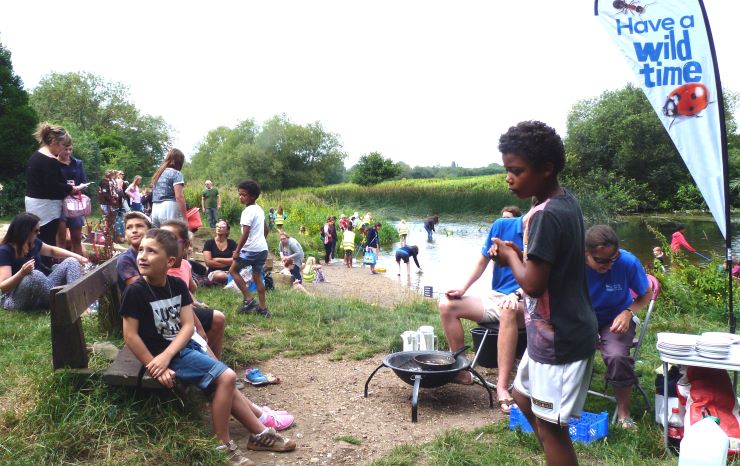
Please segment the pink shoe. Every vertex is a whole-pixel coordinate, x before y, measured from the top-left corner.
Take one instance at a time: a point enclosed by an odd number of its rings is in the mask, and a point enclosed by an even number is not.
[[[264,413],[272,413],[284,415],[284,414],[288,414],[288,411],[282,410],[274,410],[269,407],[270,406],[264,405],[266,406],[262,406],[261,408]]]
[[[278,414],[275,412],[265,412],[267,419],[262,423],[269,428],[273,428],[277,431],[281,431],[286,429],[293,425],[294,421],[294,417],[289,414]]]

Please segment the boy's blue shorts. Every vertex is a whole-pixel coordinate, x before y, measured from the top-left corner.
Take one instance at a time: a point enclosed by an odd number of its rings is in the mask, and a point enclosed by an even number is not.
[[[217,378],[228,368],[225,364],[212,358],[200,345],[191,340],[171,361],[169,366],[176,374],[176,378],[196,386],[207,393],[212,390],[211,384]]]
[[[248,252],[245,254],[240,252],[239,258],[237,260],[237,272],[248,266],[252,266],[252,274],[262,274],[268,254],[268,250],[258,252]]]

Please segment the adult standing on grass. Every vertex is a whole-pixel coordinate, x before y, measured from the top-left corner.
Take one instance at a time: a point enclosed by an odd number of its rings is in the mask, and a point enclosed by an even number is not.
[[[221,208],[221,198],[218,189],[214,188],[211,180],[205,180],[205,187],[201,197],[202,211],[206,212],[210,228],[215,228],[218,217],[218,212]]]
[[[237,245],[235,241],[229,238],[230,226],[225,220],[221,219],[216,222],[216,236],[212,239],[207,240],[204,244],[202,252],[207,269],[208,279],[215,283],[224,284],[228,281],[229,270],[234,260],[233,259],[234,252],[237,251]]]
[[[322,228],[321,235],[323,242],[325,250],[325,264],[330,265],[331,261],[333,242],[333,233],[331,233],[336,231],[333,227],[333,220],[331,216],[327,216],[326,222]]]
[[[242,233],[235,252],[232,257],[234,261],[231,266],[230,271],[234,282],[243,295],[244,301],[238,310],[242,313],[248,313],[255,312],[264,317],[271,317],[266,305],[265,287],[262,275],[268,252],[266,237],[269,231],[265,223],[265,217],[264,210],[255,202],[261,193],[260,184],[251,180],[246,180],[239,183],[238,188],[239,202],[245,206],[242,212],[240,222]],[[258,296],[258,301],[251,295],[244,280],[240,275],[240,271],[247,266],[251,266],[252,278],[257,288]]]
[[[85,217],[81,216],[68,218],[63,215],[61,216],[57,233],[57,244],[66,248],[67,234],[67,230],[69,230],[69,249],[79,255],[85,255],[82,245],[82,228],[85,223]],[[70,145],[68,146],[58,154],[58,161],[61,165],[61,171],[68,184],[75,186],[79,186],[89,182],[81,160],[72,157],[72,150],[73,148],[70,137]]]
[[[606,367],[605,380],[614,387],[617,406],[617,424],[625,429],[636,430],[637,425],[630,415],[630,403],[632,388],[636,379],[634,371],[634,360],[631,356],[630,352],[637,325],[634,321],[635,314],[648,305],[652,297],[652,291],[645,271],[639,260],[629,251],[619,248],[619,240],[613,229],[607,225],[595,225],[587,230],[585,239],[587,274],[590,297],[598,323],[600,342],[600,349]],[[632,297],[630,290],[636,294],[636,298]]]
[[[126,190],[126,194],[128,195],[130,202],[131,210],[141,212],[145,212],[142,203],[142,196],[141,187],[142,177],[137,174]]]
[[[577,458],[568,430],[568,418],[580,415],[587,395],[594,354],[598,339],[596,318],[589,299],[586,277],[583,216],[578,202],[572,194],[560,186],[557,176],[565,166],[564,144],[553,128],[537,121],[526,121],[512,127],[500,137],[499,144],[509,189],[520,199],[533,198],[537,201],[523,220],[523,251],[511,242],[495,239],[492,252],[498,265],[510,267],[525,296],[526,325],[528,346],[519,366],[514,385],[513,399],[528,420],[544,450],[547,464],[577,465]]]
[[[435,232],[435,226],[439,223],[439,219],[438,215],[432,215],[426,219],[424,223],[424,227],[428,235],[428,242],[433,242],[433,232]]]
[[[671,243],[670,247],[672,252],[676,254],[681,252],[681,248],[684,248],[690,252],[696,252],[696,249],[689,244],[684,235],[685,229],[684,225],[678,225],[677,231],[672,234]]]
[[[0,303],[3,308],[13,310],[28,310],[48,308],[50,291],[54,287],[69,284],[81,276],[81,265],[88,262],[85,257],[58,247],[46,244],[37,236],[40,230],[40,218],[35,214],[24,212],[14,217],[0,246]],[[48,276],[35,268],[42,255],[48,257],[65,258]]]
[[[181,170],[185,159],[184,154],[178,149],[172,148],[167,153],[163,162],[153,176],[151,183],[153,187],[152,204],[152,223],[155,227],[159,227],[161,222],[172,219],[186,221],[186,205],[184,195],[184,179]]]
[[[44,243],[50,246],[55,246],[60,219],[62,215],[62,201],[68,195],[79,192],[78,188],[69,184],[62,173],[58,159],[58,154],[72,144],[71,137],[63,127],[44,122],[39,124],[34,135],[40,145],[39,149],[33,153],[29,159],[26,171],[27,186],[25,201],[25,210],[38,216],[40,228],[39,239]],[[45,266],[50,267],[52,262],[45,260]]]

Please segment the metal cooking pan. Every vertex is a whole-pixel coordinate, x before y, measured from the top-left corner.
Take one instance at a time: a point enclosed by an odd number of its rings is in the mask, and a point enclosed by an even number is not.
[[[469,347],[465,346],[454,353],[448,354],[441,354],[437,353],[431,354],[421,354],[414,357],[414,361],[422,368],[426,370],[439,371],[451,369],[455,364],[458,355],[463,354]]]

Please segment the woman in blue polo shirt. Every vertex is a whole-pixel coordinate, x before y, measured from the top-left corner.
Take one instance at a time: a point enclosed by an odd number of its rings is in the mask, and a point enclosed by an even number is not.
[[[621,427],[634,430],[638,427],[630,415],[630,402],[632,386],[635,382],[634,361],[630,354],[630,350],[636,329],[635,315],[650,302],[652,293],[646,273],[640,261],[630,252],[619,248],[619,241],[613,229],[607,225],[596,225],[586,230],[585,251],[589,292],[598,323],[600,339],[600,350],[606,366],[605,380],[615,388],[615,397],[617,401],[618,423]]]

